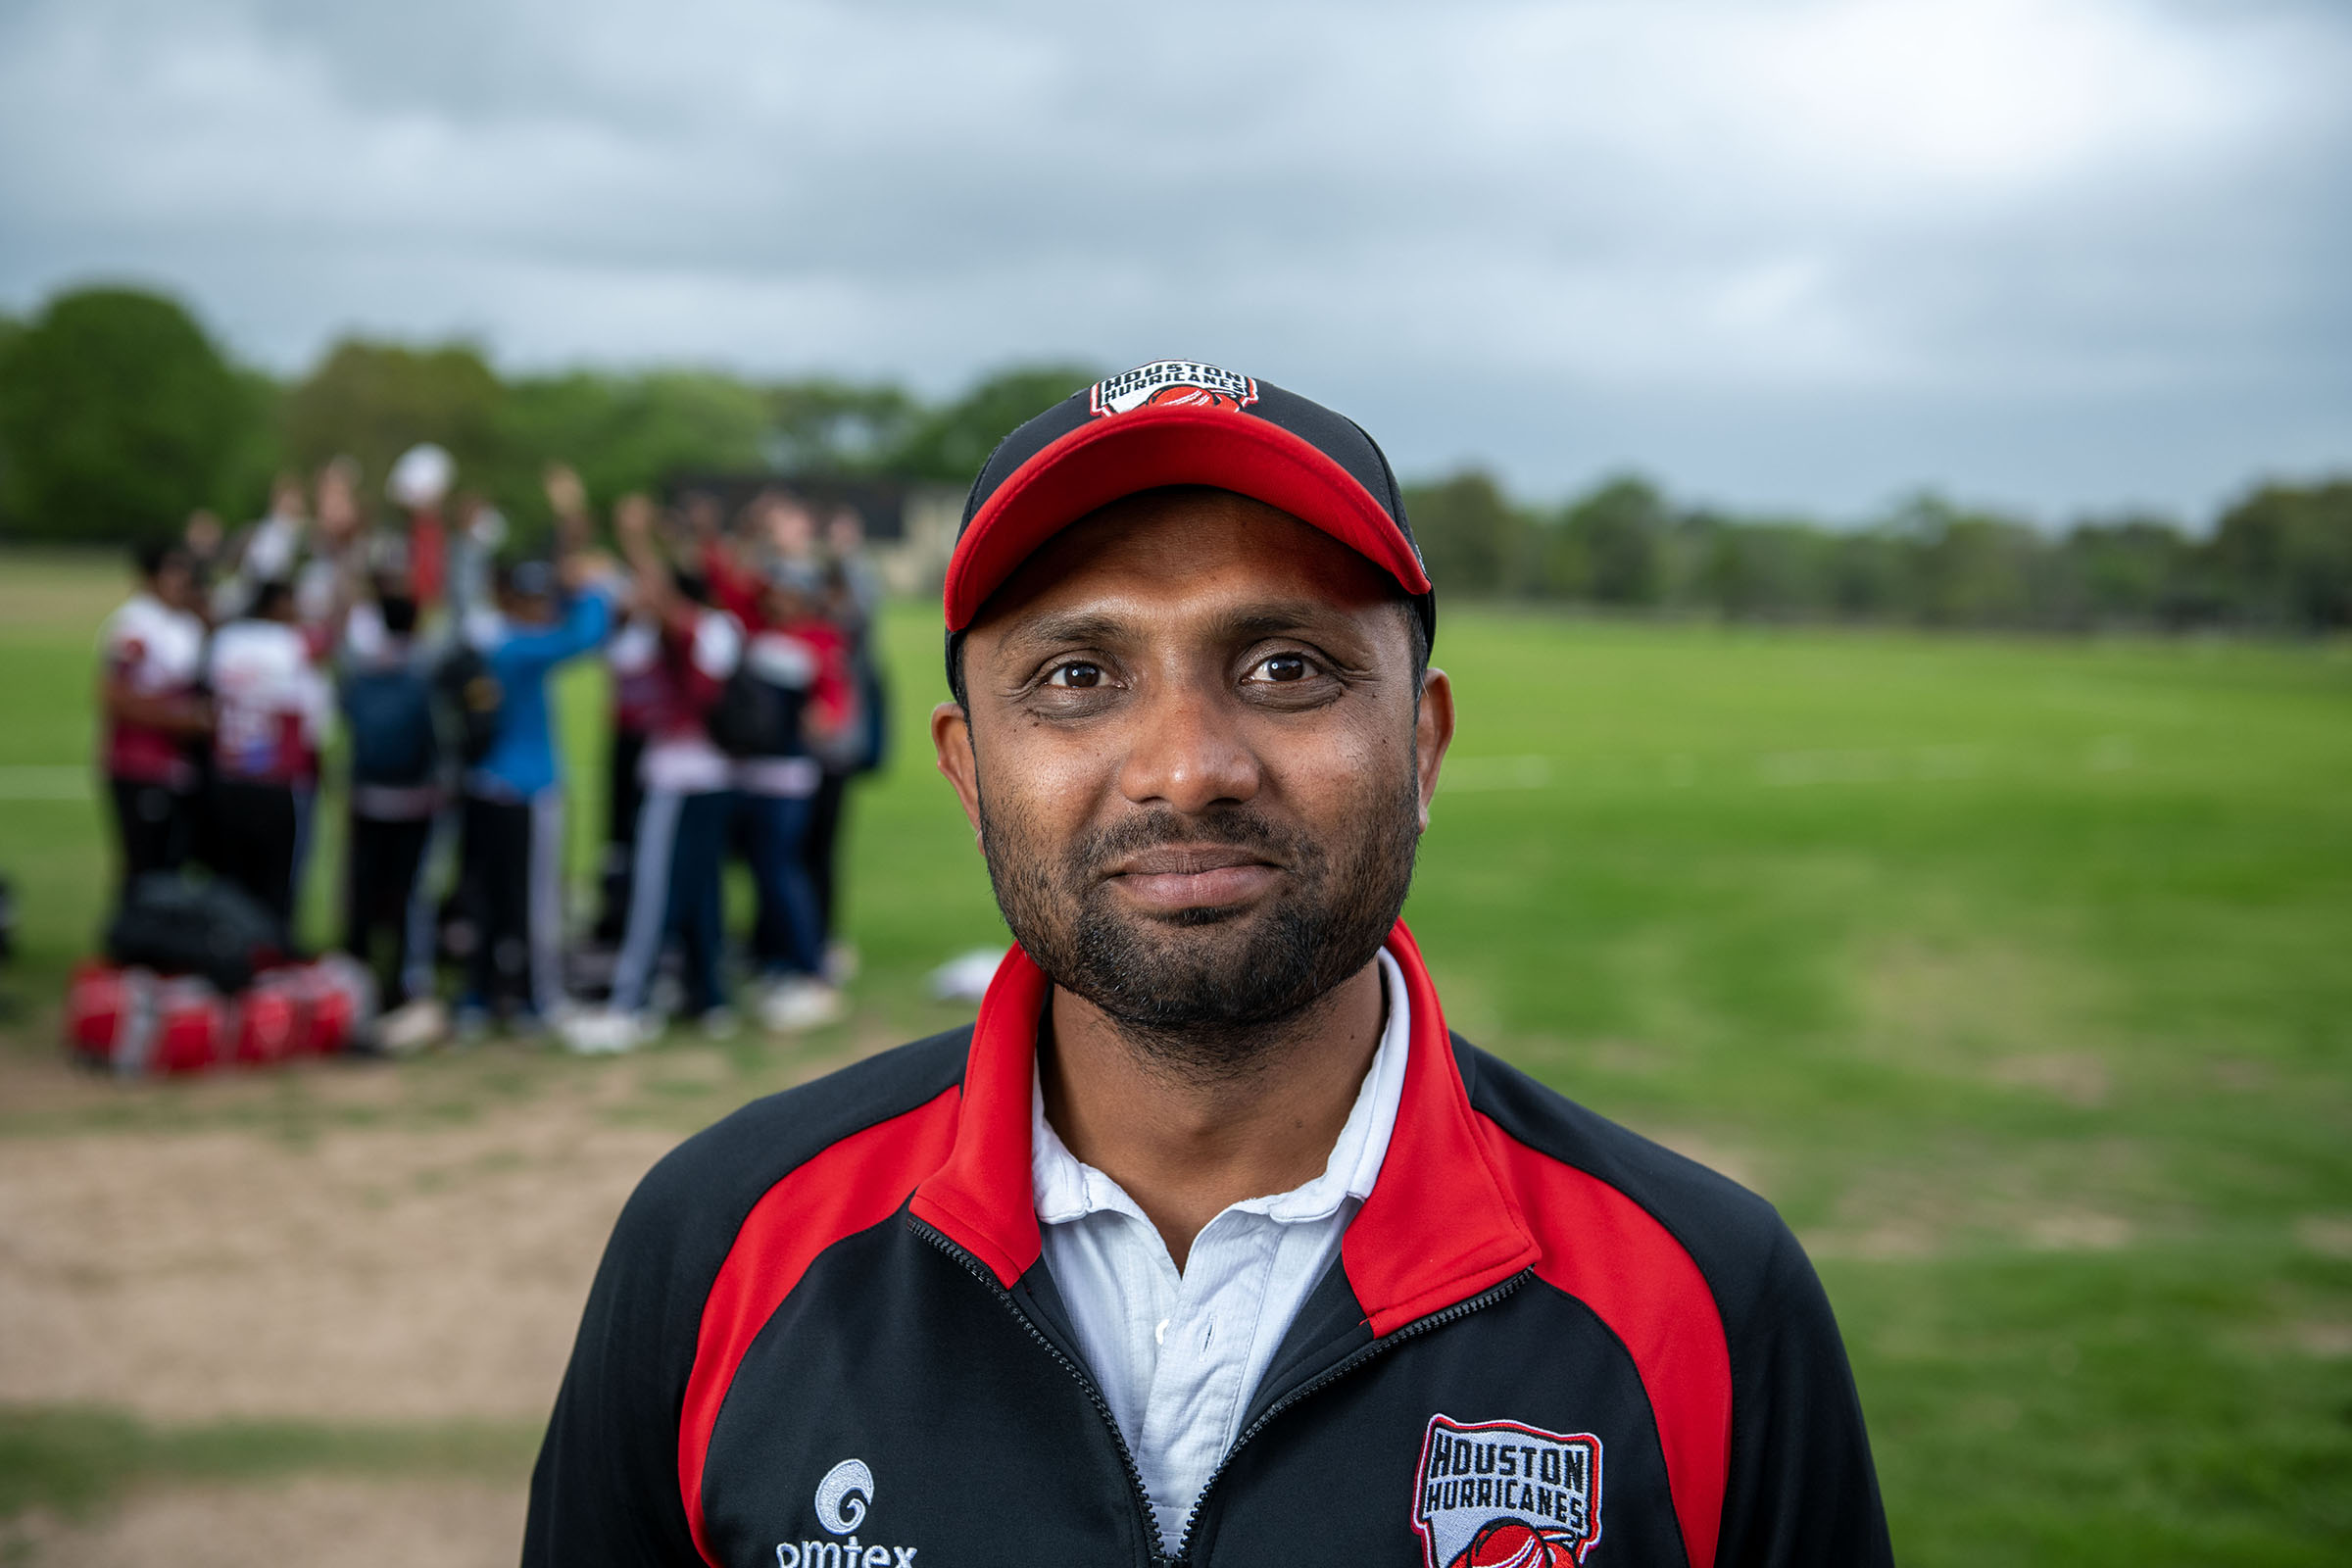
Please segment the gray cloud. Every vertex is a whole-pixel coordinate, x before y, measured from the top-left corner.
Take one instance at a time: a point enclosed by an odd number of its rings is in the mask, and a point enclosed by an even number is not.
[[[511,366],[671,361],[901,376],[937,391],[1008,359],[1202,355],[1259,372],[1359,414],[1408,470],[1483,459],[1528,490],[1552,492],[1628,464],[1721,501],[1856,511],[1919,482],[2044,512],[2148,503],[2197,510],[2260,471],[2352,465],[2351,18],[2326,4],[2166,5],[2147,0],[1667,0],[1553,5],[1206,4],[1176,8],[510,0],[334,8],[284,0],[33,0],[0,16],[0,301],[20,310],[70,278],[131,275],[177,285],[243,354],[294,369],[340,330],[478,334]]]

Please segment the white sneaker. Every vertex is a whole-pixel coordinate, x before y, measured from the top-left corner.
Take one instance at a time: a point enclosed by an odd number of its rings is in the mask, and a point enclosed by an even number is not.
[[[832,986],[811,978],[796,977],[776,985],[761,1002],[760,1011],[761,1024],[772,1033],[798,1033],[837,1021],[842,1011],[842,994]]]
[[[642,1044],[648,1035],[645,1025],[632,1013],[606,1006],[583,1009],[563,1021],[562,1038],[568,1049],[581,1054],[604,1054],[624,1053]]]
[[[376,1022],[374,1038],[377,1045],[387,1054],[397,1055],[414,1054],[440,1041],[449,1031],[448,1011],[439,1000],[431,997],[418,997],[383,1014]]]

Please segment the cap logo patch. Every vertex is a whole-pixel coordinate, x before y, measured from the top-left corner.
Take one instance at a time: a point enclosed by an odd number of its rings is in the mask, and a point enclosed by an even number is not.
[[[1593,1434],[1559,1435],[1512,1421],[1461,1422],[1440,1413],[1429,1421],[1415,1486],[1414,1527],[1423,1539],[1427,1568],[1577,1568],[1600,1537],[1601,1443]]]
[[[1193,362],[1157,361],[1130,369],[1095,384],[1089,394],[1089,415],[1101,418],[1144,407],[1181,406],[1238,411],[1258,400],[1255,380],[1219,368]]]

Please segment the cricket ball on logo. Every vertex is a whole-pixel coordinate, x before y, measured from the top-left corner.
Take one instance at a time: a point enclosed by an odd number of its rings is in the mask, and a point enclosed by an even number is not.
[[[1151,394],[1144,402],[1147,407],[1204,407],[1238,411],[1244,404],[1233,394],[1211,388],[1179,385],[1164,387]]]
[[[1578,1568],[1600,1536],[1601,1443],[1593,1434],[1558,1434],[1514,1421],[1462,1422],[1440,1413],[1429,1421],[1415,1484],[1414,1526],[1424,1542],[1426,1568]]]
[[[1493,1522],[1483,1527],[1455,1562],[1456,1568],[1556,1568],[1577,1562],[1575,1539],[1561,1532],[1541,1532],[1515,1519]]]
[[[1252,378],[1198,362],[1159,361],[1145,365],[1106,379],[1090,388],[1089,413],[1094,417],[1103,417],[1141,408],[1190,407],[1238,412],[1257,401],[1257,386]]]

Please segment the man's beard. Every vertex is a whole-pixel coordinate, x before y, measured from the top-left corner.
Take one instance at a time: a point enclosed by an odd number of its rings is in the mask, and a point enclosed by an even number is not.
[[[1248,1075],[1339,985],[1372,961],[1396,922],[1408,891],[1419,838],[1417,775],[1408,765],[1397,788],[1364,802],[1348,840],[1330,845],[1278,825],[1244,805],[1221,806],[1190,817],[1160,809],[1086,836],[1057,858],[980,802],[983,846],[997,903],[1019,944],[1056,985],[1097,1005],[1131,1045],[1164,1069],[1200,1081]],[[1274,896],[1249,906],[1192,908],[1162,918],[1121,910],[1103,869],[1140,851],[1184,844],[1234,846],[1258,852],[1284,868]]]

